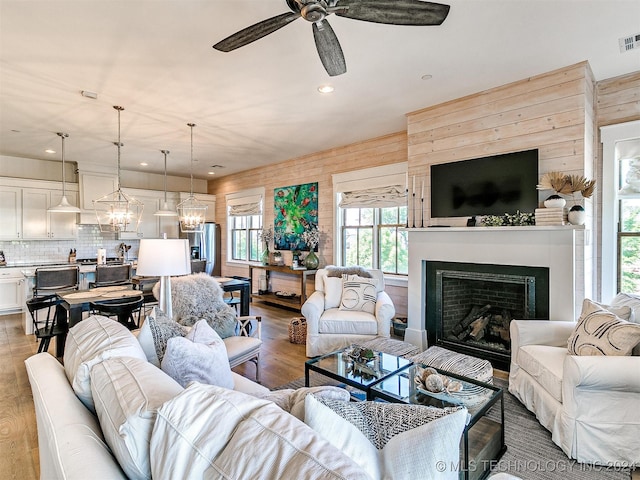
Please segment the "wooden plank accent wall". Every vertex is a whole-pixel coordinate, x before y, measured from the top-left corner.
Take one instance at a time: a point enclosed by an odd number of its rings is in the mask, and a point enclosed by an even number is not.
[[[595,163],[595,130],[594,79],[588,62],[578,64],[495,88],[408,114],[408,155],[409,175],[425,178],[425,218],[429,219],[430,165],[457,161],[535,148],[539,149],[539,172],[557,171],[592,176]],[[591,248],[584,235],[579,235],[576,263],[579,278],[585,278],[584,285],[578,286],[576,293],[578,298],[592,293],[592,259]],[[591,200],[583,202],[589,218],[587,228],[593,220]],[[553,192],[539,192],[540,203]],[[444,224],[464,225],[466,218],[455,222],[449,221]],[[442,223],[434,219],[432,225]]]
[[[305,183],[318,182],[319,198],[319,225],[321,236],[318,255],[322,266],[334,263],[334,247],[333,242],[334,220],[334,206],[332,174],[407,161],[407,147],[406,132],[401,132],[329,150],[236,174],[209,181],[208,192],[217,196],[216,217],[221,225],[222,261],[222,274],[226,276],[235,275],[248,276],[248,266],[240,264],[227,262],[227,236],[225,195],[260,186],[265,188],[265,207],[263,219],[264,225],[274,225],[273,196],[274,188]],[[278,276],[273,274],[273,289],[288,291],[297,291],[297,283],[289,276]],[[403,307],[406,313],[406,289],[402,288],[399,297],[394,299],[399,310]],[[291,253],[283,250],[284,262],[291,265]],[[314,291],[313,285],[308,285],[308,292]]]

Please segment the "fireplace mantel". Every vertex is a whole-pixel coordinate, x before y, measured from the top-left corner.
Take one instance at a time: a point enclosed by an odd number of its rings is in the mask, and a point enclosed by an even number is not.
[[[536,266],[549,268],[549,320],[575,321],[583,299],[591,293],[591,282],[586,280],[584,269],[585,246],[590,232],[581,226],[525,226],[521,227],[440,227],[407,229],[409,238],[408,315],[408,326],[404,339],[423,348],[427,347],[425,323],[426,304],[424,260],[506,265]]]

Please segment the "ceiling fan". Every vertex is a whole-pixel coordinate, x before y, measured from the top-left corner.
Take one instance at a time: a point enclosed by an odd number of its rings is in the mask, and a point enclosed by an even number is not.
[[[229,52],[253,42],[283,27],[301,17],[312,23],[313,32],[317,50],[323,65],[330,76],[337,76],[346,72],[346,62],[339,42],[326,17],[331,14],[356,20],[385,24],[422,26],[431,25],[440,25],[446,19],[450,7],[447,5],[419,0],[285,0],[291,11],[270,18],[243,29],[215,44],[212,48],[224,52]]]

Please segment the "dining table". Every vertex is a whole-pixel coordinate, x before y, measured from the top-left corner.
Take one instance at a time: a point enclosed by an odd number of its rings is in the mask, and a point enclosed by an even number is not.
[[[66,315],[63,315],[58,318],[58,323],[62,328],[66,324],[69,329],[81,322],[83,318],[83,312],[89,311],[91,302],[127,298],[133,299],[142,297],[142,292],[138,290],[132,290],[130,285],[123,285],[121,286],[113,286],[99,287],[91,289],[60,292],[56,294],[61,301],[60,306],[66,310]],[[63,356],[66,339],[66,335],[62,335],[57,338],[56,345],[56,355],[59,357]]]

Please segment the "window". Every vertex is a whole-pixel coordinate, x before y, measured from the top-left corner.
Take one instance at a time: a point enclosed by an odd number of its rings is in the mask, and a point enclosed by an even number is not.
[[[261,242],[259,240],[259,235],[262,229],[262,215],[246,215],[244,216],[231,216],[230,221],[231,227],[230,231],[231,245],[231,260],[239,261],[258,262],[261,254]]]
[[[601,277],[601,297],[605,302],[609,301],[620,291],[634,293],[640,291],[640,121],[634,121],[601,127],[600,132],[603,149],[602,172],[602,211],[601,222],[602,240],[600,253]]]
[[[342,216],[341,238],[342,250],[342,265],[360,265],[364,267],[381,269],[384,273],[408,275],[408,245],[407,232],[401,228],[406,227],[407,215],[406,205],[401,207],[367,208],[341,208]]]
[[[405,229],[407,222],[406,184],[407,180],[406,162],[333,175],[333,181],[337,204],[336,261],[344,265],[358,265],[382,270],[385,274],[408,275],[408,235]]]
[[[617,286],[619,291],[626,292],[640,292],[640,159],[630,158],[620,159],[619,176],[618,214],[619,218],[618,239],[618,265]]]
[[[262,243],[259,236],[262,230],[262,203],[264,195],[264,188],[258,188],[227,195],[226,200],[227,204],[228,260],[239,262],[258,262],[262,253]]]

